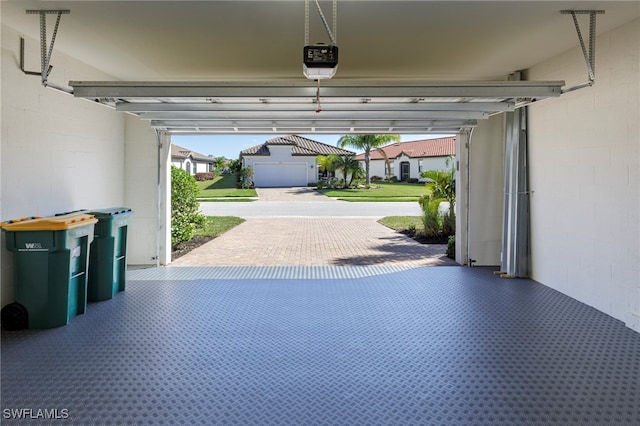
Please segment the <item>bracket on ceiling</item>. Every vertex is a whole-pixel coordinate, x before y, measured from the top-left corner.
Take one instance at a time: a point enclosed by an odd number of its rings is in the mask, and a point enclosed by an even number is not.
[[[20,66],[23,73],[30,75],[40,75],[41,79],[42,85],[46,87],[51,87],[69,93],[73,92],[69,89],[60,87],[48,82],[48,77],[53,67],[50,64],[54,45],[60,21],[63,14],[69,14],[71,10],[26,10],[26,14],[38,14],[40,17],[40,40],[41,62],[41,72],[27,71],[24,68],[24,39],[21,37],[20,46]],[[57,16],[55,25],[48,51],[47,50],[46,16],[50,14],[56,14]]]
[[[583,88],[592,86],[595,81],[595,49],[596,27],[596,15],[605,13],[605,10],[561,10],[560,14],[570,14],[572,17],[583,54],[587,66],[588,76],[588,81],[584,83],[574,86],[568,89],[563,90],[564,93]],[[588,13],[590,22],[589,29],[589,42],[588,51],[585,44],[576,15],[583,15]]]
[[[20,68],[23,73],[29,75],[34,75],[41,76],[43,72],[39,71],[29,71],[25,70],[24,63],[24,39],[22,36],[20,39]],[[50,64],[47,71],[47,76],[51,71],[53,67]]]

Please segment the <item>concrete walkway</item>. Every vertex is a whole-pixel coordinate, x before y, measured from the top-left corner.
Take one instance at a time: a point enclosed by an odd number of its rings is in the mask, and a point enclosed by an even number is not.
[[[339,201],[323,196],[311,189],[301,188],[270,188],[258,190],[260,201],[239,203],[201,203],[201,209],[206,215],[243,217],[247,221],[219,237],[172,262],[171,266],[338,266],[391,264],[412,267],[432,265],[457,265],[444,255],[445,247],[441,245],[423,245],[378,223],[379,217],[401,215],[420,215],[418,203],[355,203]]]

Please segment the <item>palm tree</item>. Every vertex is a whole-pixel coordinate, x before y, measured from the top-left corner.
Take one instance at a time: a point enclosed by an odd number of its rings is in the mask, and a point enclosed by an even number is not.
[[[364,151],[365,173],[365,181],[368,188],[370,185],[370,168],[369,166],[371,150],[377,148],[381,147],[391,142],[396,142],[400,141],[400,135],[396,134],[384,134],[380,135],[374,134],[363,134],[359,135],[343,135],[338,141],[338,145],[343,148],[346,146],[350,146],[360,150]]]
[[[446,236],[455,234],[455,203],[456,199],[455,176],[455,168],[451,164],[452,159],[450,156],[446,163],[448,170],[444,171],[440,170],[431,170],[423,172],[420,176],[430,179],[425,185],[430,188],[433,200],[446,200],[449,204],[449,213],[444,217],[443,232]]]
[[[379,147],[374,149],[376,150],[375,151],[380,154],[385,162],[385,179],[389,178],[391,174],[391,164],[389,159],[386,153],[383,148]]]
[[[331,173],[335,172],[336,168],[338,167],[334,164],[335,160],[331,155],[318,155],[316,158],[316,162],[320,170],[327,172],[327,178],[331,178]]]
[[[217,175],[221,175],[226,165],[226,158],[224,157],[213,157],[212,162],[213,169],[219,174]]]
[[[340,170],[343,174],[345,182],[345,186],[349,186],[352,182],[355,176],[361,168],[360,163],[351,156],[340,156],[336,154],[332,154],[328,157],[331,157],[332,164],[334,165],[336,170]],[[347,185],[347,178],[350,173],[351,175],[351,179]]]
[[[420,176],[430,179],[426,184],[427,187],[431,188],[433,196],[436,198],[444,199],[449,202],[452,210],[456,199],[455,176],[455,168],[452,164],[453,158],[449,157],[446,161],[447,170],[431,170],[422,172]]]
[[[348,186],[349,188],[352,184],[354,179],[361,179],[363,178],[365,173],[364,169],[358,160],[354,160],[355,163],[351,169],[351,175]]]

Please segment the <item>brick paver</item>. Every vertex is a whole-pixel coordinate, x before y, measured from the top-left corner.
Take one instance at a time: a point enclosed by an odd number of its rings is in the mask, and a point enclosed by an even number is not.
[[[335,199],[324,195],[313,188],[307,187],[295,187],[291,188],[255,188],[260,202],[322,202],[333,203],[340,202]]]
[[[375,218],[328,218],[310,217],[282,218],[250,218],[244,223],[173,262],[171,266],[328,266],[398,264],[410,266],[443,265],[455,265],[455,262],[443,255],[444,249],[443,245],[423,245],[376,222]]]

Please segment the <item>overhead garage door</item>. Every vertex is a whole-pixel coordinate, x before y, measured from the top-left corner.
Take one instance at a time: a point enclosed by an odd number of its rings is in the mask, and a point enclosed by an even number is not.
[[[256,163],[254,166],[254,182],[256,187],[279,187],[302,186],[308,186],[306,164],[257,163]]]

